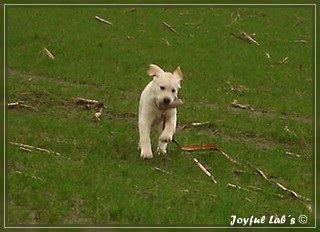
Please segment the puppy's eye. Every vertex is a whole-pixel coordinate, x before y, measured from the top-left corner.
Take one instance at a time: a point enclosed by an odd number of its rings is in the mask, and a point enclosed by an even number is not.
[[[165,90],[165,87],[164,86],[160,86],[161,91],[162,90]]]
[[[172,93],[175,93],[177,91],[174,89],[172,89]]]

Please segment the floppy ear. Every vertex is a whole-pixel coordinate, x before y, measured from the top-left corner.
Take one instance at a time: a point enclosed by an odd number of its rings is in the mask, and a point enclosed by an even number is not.
[[[156,65],[152,64],[150,64],[147,73],[149,76],[158,76],[164,73],[164,72],[161,68]]]
[[[182,80],[183,79],[183,75],[181,70],[179,66],[177,68],[173,73],[173,74],[177,79]]]

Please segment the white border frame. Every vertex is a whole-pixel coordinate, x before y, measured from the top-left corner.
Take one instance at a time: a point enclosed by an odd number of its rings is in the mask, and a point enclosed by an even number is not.
[[[317,34],[316,27],[316,4],[170,4],[166,4],[4,4],[4,50],[4,93],[3,97],[4,101],[3,107],[4,111],[4,154],[3,158],[4,164],[4,205],[4,229],[11,229],[28,228],[39,229],[43,228],[62,229],[78,229],[82,228],[87,229],[89,228],[94,229],[99,229],[103,228],[108,229],[122,228],[139,229],[149,228],[169,229],[167,228],[176,229],[198,229],[219,228],[232,228],[236,229],[243,228],[254,228],[258,229],[269,228],[288,228],[292,229],[299,228],[316,228],[317,215],[316,204],[317,197],[316,192],[316,133],[317,129],[316,124],[316,95],[317,97],[316,88],[316,32]],[[187,227],[179,226],[175,227],[165,226],[120,226],[52,226],[21,226],[7,226],[6,223],[6,155],[6,111],[7,107],[6,90],[6,34],[5,36],[6,28],[6,6],[117,6],[121,7],[130,6],[313,6],[314,8],[314,54],[314,114],[314,124],[315,128],[314,133],[314,205],[312,209],[314,216],[314,226],[308,227],[280,227],[261,227],[255,226],[251,227],[241,226],[228,226],[230,227],[223,226],[219,227],[201,226],[197,227],[193,226]]]

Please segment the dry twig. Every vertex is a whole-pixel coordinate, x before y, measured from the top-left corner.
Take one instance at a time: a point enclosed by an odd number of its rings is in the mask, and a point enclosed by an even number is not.
[[[244,38],[253,43],[254,43],[259,46],[260,45],[255,39],[254,40],[252,36],[254,35],[254,34],[251,36],[246,33],[243,31],[240,32],[240,33]]]
[[[114,24],[98,16],[95,16],[95,19],[99,21],[109,25],[113,25]]]
[[[248,109],[252,111],[254,111],[254,107],[253,109],[250,105],[245,105],[238,103],[236,99],[231,103],[231,106],[236,107],[234,108]]]
[[[227,186],[230,187],[241,190],[248,191],[249,193],[250,190],[246,188],[244,188],[240,186],[238,186],[234,184],[228,183]]]
[[[216,184],[217,182],[213,176],[196,158],[193,159],[194,161],[197,165],[207,176],[211,178],[212,181]]]
[[[162,39],[165,43],[167,46],[171,46],[170,42],[166,39]]]
[[[35,110],[35,108],[28,105],[23,102],[25,101],[16,101],[18,102],[9,103],[7,104],[8,108],[9,109],[24,108],[28,108],[34,110]]]
[[[74,99],[75,103],[80,105],[84,105],[87,107],[85,108],[96,107],[97,109],[97,110],[95,114],[95,118],[99,121],[100,121],[100,117],[102,113],[103,109],[104,107],[105,109],[104,103],[100,101],[96,100],[87,99],[79,97],[78,97]]]
[[[55,60],[55,56],[47,49],[49,48],[44,48],[43,51],[44,54],[48,56],[51,60]]]
[[[300,158],[303,156],[298,154],[297,154],[287,151],[286,154],[290,156],[294,156],[295,157]]]
[[[295,136],[297,136],[295,132],[294,131],[289,129],[288,126],[285,126],[284,130],[291,136],[297,137]]]
[[[276,62],[278,64],[284,64],[288,63],[289,57],[286,57],[281,60]]]
[[[62,155],[61,154],[57,152],[51,151],[47,149],[42,148],[30,145],[14,142],[11,141],[8,143],[16,146],[19,146],[20,149],[26,151],[30,152],[34,150],[40,151],[41,152],[50,154],[54,154],[55,156],[62,157]]]
[[[306,44],[308,42],[305,40],[301,39],[299,40],[294,40],[295,44],[296,43]]]
[[[175,175],[169,172],[157,167],[152,168],[155,170],[163,173],[171,176],[175,176]]]
[[[260,44],[252,37],[256,34],[249,35],[245,32],[244,31],[240,31],[240,35],[237,35],[233,33],[230,33],[230,35],[234,36],[236,38],[244,41],[249,43],[253,43],[259,46]]]
[[[178,33],[172,26],[167,23],[168,22],[163,21],[162,24],[168,28],[169,30],[178,35]]]
[[[210,123],[209,121],[204,121],[206,122],[194,122],[190,124],[195,127],[198,126],[206,125]]]
[[[16,101],[18,102],[10,103],[7,104],[8,108],[9,109],[13,108],[24,107],[25,105],[24,106],[24,101]]]
[[[92,107],[90,106],[96,107],[100,109],[100,108],[104,108],[104,106],[103,102],[96,100],[87,99],[79,97],[78,97],[74,99],[75,103],[80,105],[84,105],[88,108]]]
[[[288,63],[289,57],[286,57],[281,60],[277,61],[273,61],[271,58],[271,55],[269,53],[265,52],[265,54],[269,61],[271,62],[272,66],[275,65],[279,65]]]

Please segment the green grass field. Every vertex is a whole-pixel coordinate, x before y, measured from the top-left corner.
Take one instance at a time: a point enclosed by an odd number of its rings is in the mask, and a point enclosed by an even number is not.
[[[236,159],[248,162],[263,170],[270,177],[302,195],[313,200],[313,92],[313,8],[249,7],[148,8],[92,7],[6,7],[6,91],[8,104],[22,100],[27,107],[7,109],[7,170],[6,175],[7,225],[28,225],[32,224],[51,225],[112,225],[229,226],[232,214],[241,217],[297,216],[306,214],[309,226],[313,223],[312,214],[304,204],[287,192],[268,182],[250,168],[233,164],[217,152],[209,151],[186,153],[170,142],[168,154],[146,161],[139,158],[137,120],[138,100],[141,92],[150,79],[146,73],[149,64],[154,63],[169,71],[181,66],[184,77],[179,95],[185,103],[178,110],[178,129],[174,138],[183,145],[215,145]],[[102,101],[105,106],[99,121],[94,117],[96,108],[77,105],[74,100],[78,97]],[[61,156],[32,149],[28,152],[8,142],[26,144],[58,152]],[[197,159],[209,169],[219,183],[215,184],[194,164],[193,158]],[[260,44],[250,43],[229,34],[240,35],[241,30],[250,35]],[[231,107],[234,100],[241,104],[250,106],[254,110]],[[46,47],[55,56],[54,61],[42,52]],[[113,26],[95,20],[95,16],[107,19]],[[200,126],[192,126],[192,122],[210,122]],[[161,22],[167,22],[177,33],[173,32]],[[152,137],[155,151],[157,132]],[[157,171],[155,166],[174,175]],[[290,157],[287,152],[300,155]],[[230,183],[243,189],[230,187]]]

